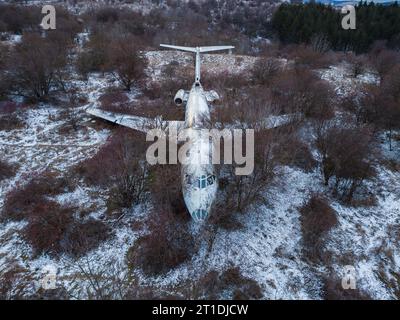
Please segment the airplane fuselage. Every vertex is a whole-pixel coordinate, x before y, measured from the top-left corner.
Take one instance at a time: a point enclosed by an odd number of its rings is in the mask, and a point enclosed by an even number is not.
[[[206,219],[209,213],[217,191],[217,180],[212,163],[212,154],[214,146],[208,135],[203,134],[207,124],[210,120],[210,113],[205,94],[200,82],[195,82],[190,91],[187,102],[185,116],[185,129],[190,141],[187,153],[187,164],[182,164],[181,170],[182,178],[182,189],[185,203],[193,219],[197,221],[201,221]]]

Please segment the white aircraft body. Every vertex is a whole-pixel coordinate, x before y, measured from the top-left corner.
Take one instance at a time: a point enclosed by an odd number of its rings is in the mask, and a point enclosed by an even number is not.
[[[232,50],[233,46],[186,47],[161,44],[162,47],[191,52],[196,54],[195,67],[195,81],[190,91],[180,90],[175,95],[174,102],[179,106],[186,102],[185,121],[163,121],[161,116],[153,119],[136,116],[124,115],[100,110],[91,106],[87,110],[88,114],[140,131],[146,132],[150,129],[157,127],[166,128],[173,125],[179,131],[185,128],[190,142],[187,152],[187,164],[182,164],[181,171],[182,190],[185,203],[192,217],[196,221],[204,221],[208,216],[218,188],[218,183],[212,163],[212,154],[214,146],[208,137],[206,137],[199,132],[204,128],[204,124],[210,120],[210,112],[207,102],[212,102],[219,98],[215,91],[204,91],[200,81],[200,53],[224,50]],[[276,120],[267,120],[266,126],[270,128],[281,125],[281,119]],[[204,164],[206,161],[200,161],[200,157],[205,157],[209,159],[208,164]],[[288,119],[282,122],[287,123]]]

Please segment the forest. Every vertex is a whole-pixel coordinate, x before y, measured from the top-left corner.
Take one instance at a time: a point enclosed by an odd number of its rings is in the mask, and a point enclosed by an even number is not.
[[[388,46],[392,48],[400,48],[400,7],[397,2],[389,5],[376,4],[372,2],[361,2],[355,6],[356,14],[356,30],[344,30],[341,26],[340,21],[344,16],[338,8],[316,3],[299,4],[293,5],[284,4],[279,7],[275,13],[272,20],[272,25],[279,37],[279,39],[285,43],[311,43],[316,41],[322,39],[326,42],[326,46],[335,50],[354,51],[358,53],[362,53],[368,51],[374,41],[384,39],[388,40]]]

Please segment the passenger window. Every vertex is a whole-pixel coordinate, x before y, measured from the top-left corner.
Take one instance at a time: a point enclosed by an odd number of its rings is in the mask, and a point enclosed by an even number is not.
[[[206,182],[207,180],[205,175],[202,175],[204,176],[200,176],[202,177],[198,179],[198,186],[201,190],[202,189],[206,187]]]

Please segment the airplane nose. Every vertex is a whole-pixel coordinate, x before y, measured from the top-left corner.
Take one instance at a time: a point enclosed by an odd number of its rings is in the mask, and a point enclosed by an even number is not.
[[[217,189],[213,188],[210,188],[210,190],[207,190],[207,195],[203,200],[201,204],[200,208],[197,208],[191,212],[191,216],[195,221],[200,222],[205,221],[209,215],[211,210],[212,204],[215,198]]]
[[[209,213],[207,210],[203,209],[198,209],[194,211],[193,210],[192,215],[193,219],[198,222],[205,221]]]

